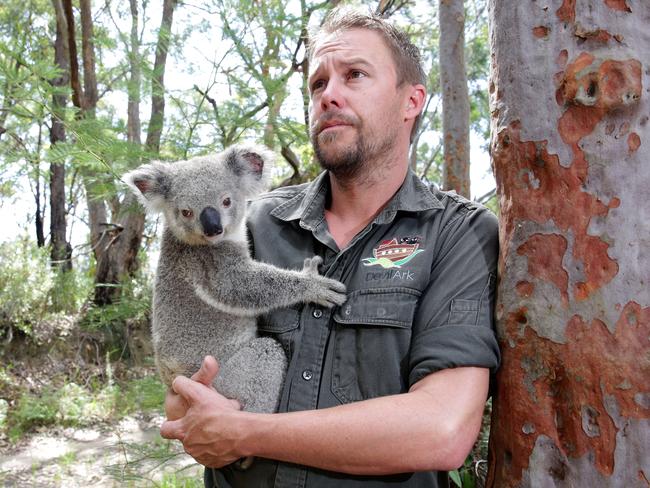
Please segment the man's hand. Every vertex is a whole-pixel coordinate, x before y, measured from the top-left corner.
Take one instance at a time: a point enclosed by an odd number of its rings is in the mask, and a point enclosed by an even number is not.
[[[183,444],[185,451],[201,464],[211,467],[221,467],[239,459],[241,455],[236,452],[236,437],[232,435],[234,424],[232,420],[233,413],[239,413],[240,406],[237,401],[227,399],[216,391],[211,385],[218,372],[218,364],[214,358],[207,356],[198,372],[190,379],[179,375],[172,384],[172,391],[168,392],[165,402],[165,408],[168,419],[161,427],[161,437],[169,439],[179,439]]]
[[[189,406],[182,396],[178,394],[172,389],[168,389],[166,395],[164,405],[167,420],[176,420],[182,418],[185,414]],[[211,356],[206,356],[199,370],[191,376],[191,379],[204,385],[210,388],[219,371],[219,366],[215,358]]]

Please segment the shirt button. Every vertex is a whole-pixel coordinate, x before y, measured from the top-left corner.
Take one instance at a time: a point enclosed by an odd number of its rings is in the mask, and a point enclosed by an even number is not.
[[[313,312],[313,317],[317,319],[322,317],[323,313],[321,309],[315,309]]]
[[[305,370],[302,372],[302,376],[305,381],[309,381],[313,378],[313,374],[312,371],[308,370]]]

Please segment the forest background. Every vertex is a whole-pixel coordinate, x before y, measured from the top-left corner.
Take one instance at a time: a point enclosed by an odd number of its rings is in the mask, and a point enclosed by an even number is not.
[[[146,424],[159,415],[164,391],[153,372],[149,328],[152,278],[157,254],[159,219],[146,216],[125,190],[119,176],[149,159],[173,161],[217,151],[242,140],[263,143],[278,153],[273,186],[304,182],[319,173],[308,138],[305,46],[308,26],[317,25],[337,1],[214,0],[210,1],[142,0],[7,0],[0,5],[0,341],[0,441],[4,453],[15,452],[44,432],[63,437],[99,426],[109,433],[120,420],[133,417]],[[437,1],[368,1],[362,5],[389,17],[408,32],[422,53],[426,71],[428,95],[423,121],[412,148],[411,165],[426,182],[457,190],[497,210],[493,179],[488,163],[489,116],[487,87],[489,55],[486,1],[442,2],[455,7],[454,22],[446,22],[448,45],[462,48],[445,57]],[[102,467],[101,480],[138,485],[199,486],[196,474],[177,474],[178,465],[155,471],[152,466],[179,458],[179,446],[160,441],[126,445],[116,441],[124,455]],[[458,486],[480,485],[485,474],[488,415],[485,429],[464,467],[451,475]],[[47,474],[55,483],[76,478],[72,462],[79,453],[56,452]],[[27,470],[0,470],[0,482],[23,482],[43,477],[43,468],[32,464]],[[441,73],[460,69],[465,74],[452,81],[441,79]],[[453,179],[451,163],[466,167]],[[460,117],[460,123],[443,122],[445,114]],[[445,138],[462,142],[444,149]],[[443,106],[444,89],[454,101]],[[447,28],[456,22],[461,31]]]

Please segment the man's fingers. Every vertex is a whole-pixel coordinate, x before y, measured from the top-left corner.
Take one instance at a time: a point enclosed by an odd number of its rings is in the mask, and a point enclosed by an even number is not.
[[[219,366],[215,358],[211,356],[206,356],[203,361],[200,368],[197,372],[192,375],[191,379],[195,381],[199,382],[209,387],[213,382],[219,371]]]
[[[160,429],[160,434],[162,438],[169,439],[175,439],[183,441],[184,435],[181,426],[182,418],[178,420],[168,421],[163,422]]]
[[[190,405],[198,401],[205,392],[206,386],[203,384],[183,376],[177,376],[173,381],[171,386],[172,390],[178,394]]]

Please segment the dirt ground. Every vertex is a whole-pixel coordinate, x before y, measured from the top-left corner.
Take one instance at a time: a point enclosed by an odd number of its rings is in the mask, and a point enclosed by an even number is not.
[[[114,426],[105,426],[95,429],[50,429],[34,434],[17,446],[0,446],[0,487],[37,487],[41,488],[60,487],[146,487],[163,486],[167,488],[176,487],[202,486],[202,468],[183,452],[179,443],[167,441],[160,438],[158,429],[163,420],[160,416],[146,419],[129,417],[124,419]]]

